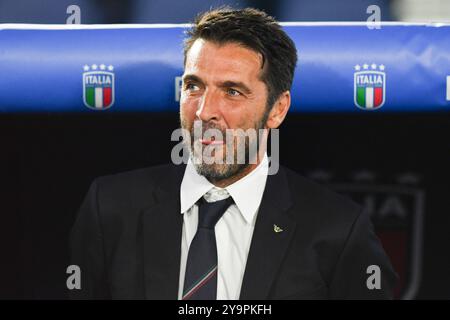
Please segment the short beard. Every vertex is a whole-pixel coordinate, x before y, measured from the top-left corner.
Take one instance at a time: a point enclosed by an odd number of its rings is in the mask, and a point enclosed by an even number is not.
[[[181,127],[189,131],[190,133],[190,144],[186,144],[190,154],[190,158],[196,169],[197,173],[203,176],[213,183],[222,181],[241,174],[250,166],[251,160],[258,156],[261,145],[259,130],[263,129],[269,115],[270,109],[267,107],[265,113],[259,121],[255,123],[254,128],[257,134],[256,136],[257,142],[256,154],[254,151],[250,153],[250,137],[245,137],[245,159],[244,163],[238,163],[237,159],[238,155],[236,151],[236,146],[233,140],[234,156],[233,163],[226,163],[226,156],[228,152],[228,147],[224,153],[223,163],[206,163],[203,161],[199,161],[194,150],[194,126],[189,127],[185,121],[180,116]],[[223,137],[226,137],[226,130],[216,126],[202,123],[202,129],[203,133],[208,129],[216,129],[221,131]]]
[[[198,173],[202,175],[212,182],[216,182],[224,180],[240,174],[250,165],[249,161],[245,161],[244,163],[237,163],[237,153],[234,154],[234,160],[232,164],[226,163],[226,159],[223,159],[223,164],[217,163],[213,163],[211,164],[196,160],[196,156],[192,146],[191,147],[190,157]],[[245,153],[246,151],[245,160],[249,159],[248,157],[249,143],[248,139],[245,139]],[[226,158],[226,152],[223,157]]]

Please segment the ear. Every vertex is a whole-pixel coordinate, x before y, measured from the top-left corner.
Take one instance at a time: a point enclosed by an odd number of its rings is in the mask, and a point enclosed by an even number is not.
[[[276,101],[270,112],[267,120],[266,125],[270,129],[279,127],[283,121],[289,109],[291,101],[291,98],[290,91],[284,91]]]

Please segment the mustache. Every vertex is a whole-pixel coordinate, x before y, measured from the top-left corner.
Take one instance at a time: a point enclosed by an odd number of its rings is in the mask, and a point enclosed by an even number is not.
[[[216,123],[212,122],[205,122],[201,120],[195,120],[192,125],[190,129],[190,132],[192,136],[196,127],[196,126],[200,126],[202,130],[202,136],[204,136],[205,132],[209,130],[214,129],[220,131],[223,137],[225,137],[227,128],[225,128]]]

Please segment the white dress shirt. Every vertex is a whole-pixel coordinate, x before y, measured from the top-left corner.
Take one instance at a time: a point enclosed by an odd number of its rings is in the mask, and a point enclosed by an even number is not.
[[[240,292],[252,236],[258,211],[265,187],[268,171],[268,161],[266,153],[260,164],[252,171],[244,177],[223,189],[216,187],[203,176],[198,174],[193,164],[189,158],[180,189],[181,212],[183,216],[183,224],[181,250],[181,258],[178,299],[182,298],[187,258],[190,244],[194,237],[197,230],[198,218],[198,207],[195,203],[203,196],[209,202],[225,199],[229,195],[234,199],[234,204],[230,206],[216,224],[215,229],[218,259],[217,290],[217,300],[239,300]]]

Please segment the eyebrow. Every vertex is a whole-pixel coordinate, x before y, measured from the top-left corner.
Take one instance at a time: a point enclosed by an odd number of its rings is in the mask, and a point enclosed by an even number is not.
[[[187,74],[182,77],[183,82],[190,81],[196,82],[199,83],[203,83],[203,82],[198,76],[191,74]]]
[[[246,94],[250,94],[252,92],[250,88],[242,82],[238,81],[224,81],[219,84],[219,87],[226,88],[237,88],[241,90]]]
[[[252,91],[247,85],[240,81],[236,81],[228,80],[226,81],[220,82],[219,81],[218,86],[222,88],[236,88],[242,91],[246,94],[248,94],[252,93]],[[201,79],[201,78],[195,75],[191,74],[188,74],[183,76],[182,80],[185,82],[190,81],[197,83],[203,84],[204,83]]]

